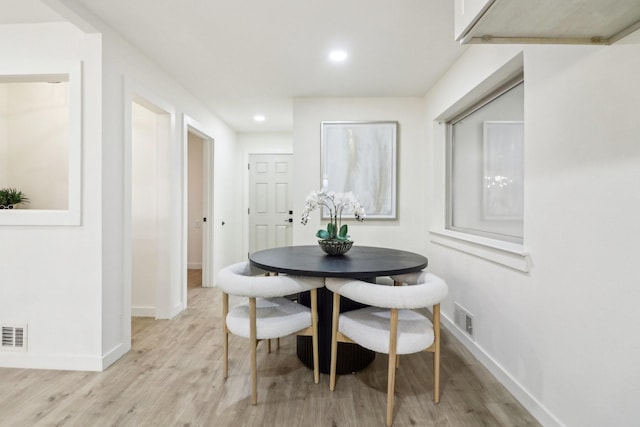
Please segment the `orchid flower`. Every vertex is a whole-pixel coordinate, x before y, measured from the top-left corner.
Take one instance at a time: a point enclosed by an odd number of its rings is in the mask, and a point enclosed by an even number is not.
[[[321,229],[315,234],[319,238],[329,240],[335,239],[340,240],[348,240],[349,237],[347,224],[342,225],[342,215],[344,210],[351,211],[354,215],[356,220],[360,222],[364,221],[366,214],[364,210],[352,192],[342,193],[337,193],[323,189],[318,191],[311,191],[305,199],[305,208],[302,214],[301,221],[303,225],[307,224],[310,213],[319,208],[326,207],[329,212],[330,220],[326,230]]]

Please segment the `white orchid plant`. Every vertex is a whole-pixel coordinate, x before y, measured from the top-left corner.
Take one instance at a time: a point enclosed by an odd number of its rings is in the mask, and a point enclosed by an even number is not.
[[[323,190],[317,191],[312,191],[307,197],[305,201],[305,209],[302,214],[301,223],[307,225],[309,214],[313,211],[319,208],[325,207],[329,210],[330,221],[327,226],[327,230],[321,229],[317,231],[316,237],[325,240],[349,240],[348,224],[342,224],[342,215],[345,208],[353,213],[356,220],[360,222],[364,221],[366,215],[364,210],[352,192],[342,193],[336,193],[332,191]]]

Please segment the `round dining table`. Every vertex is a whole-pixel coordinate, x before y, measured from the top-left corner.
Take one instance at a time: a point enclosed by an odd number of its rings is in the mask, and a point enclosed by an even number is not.
[[[271,272],[302,276],[352,278],[375,283],[377,277],[396,275],[420,271],[428,265],[428,259],[422,255],[404,250],[378,247],[355,246],[344,255],[326,255],[317,244],[308,246],[293,246],[273,248],[250,253],[249,258],[252,267]],[[318,324],[320,372],[329,373],[330,365],[332,310],[332,294],[327,288],[319,288],[318,293]],[[344,374],[358,371],[369,365],[375,358],[374,352],[354,344],[339,343],[338,352],[337,374]],[[308,367],[313,367],[311,337],[299,336],[297,340],[297,356]],[[341,297],[341,312],[348,311],[364,307],[363,305]],[[310,297],[308,292],[298,295],[298,301],[310,307]]]

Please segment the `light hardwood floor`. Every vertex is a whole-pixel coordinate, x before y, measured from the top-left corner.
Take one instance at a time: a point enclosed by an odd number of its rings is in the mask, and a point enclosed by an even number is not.
[[[283,338],[279,349],[267,355],[265,343],[260,343],[258,350],[258,406],[250,406],[250,385],[247,340],[231,336],[229,378],[223,382],[221,370],[222,362],[220,293],[217,288],[199,288],[199,272],[190,270],[189,309],[170,321],[135,317],[132,322],[133,349],[103,373],[13,369],[0,369],[0,426],[323,426],[385,426],[387,364],[385,355],[378,355],[370,366],[357,374],[339,376],[335,392],[329,392],[329,375],[321,375],[320,385],[313,384],[312,371],[303,366],[295,356],[295,337]],[[535,420],[447,331],[443,329],[441,377],[442,396],[439,404],[433,404],[431,354],[423,353],[402,357],[396,379],[395,426],[539,426]]]

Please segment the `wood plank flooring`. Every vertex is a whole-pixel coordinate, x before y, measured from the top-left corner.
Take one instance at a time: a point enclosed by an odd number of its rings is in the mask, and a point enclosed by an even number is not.
[[[13,369],[0,369],[0,426],[307,426],[311,427],[366,426],[385,426],[387,356],[379,354],[369,367],[357,374],[339,376],[335,392],[329,392],[329,375],[321,375],[320,385],[313,384],[312,371],[303,366],[295,355],[295,337],[282,338],[280,348],[268,355],[265,343],[260,343],[258,349],[258,406],[250,406],[250,384],[247,340],[231,336],[229,378],[224,382],[222,377],[221,308],[219,289],[199,287],[199,272],[190,270],[189,309],[170,321],[136,317],[132,321],[133,349],[103,373]],[[402,357],[396,376],[395,426],[539,426],[536,421],[447,331],[443,330],[441,377],[442,396],[439,404],[433,404],[431,354],[424,353]]]

